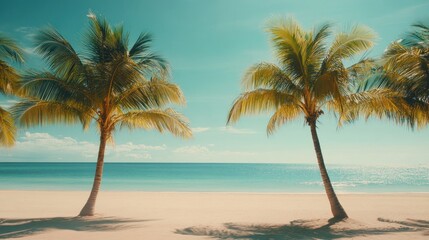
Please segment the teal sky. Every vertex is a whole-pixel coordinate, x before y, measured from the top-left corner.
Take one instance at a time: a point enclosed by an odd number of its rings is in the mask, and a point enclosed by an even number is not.
[[[112,25],[123,24],[133,40],[142,32],[150,32],[154,38],[153,49],[171,62],[172,81],[180,85],[187,99],[187,107],[178,109],[189,118],[195,137],[190,140],[177,139],[168,134],[138,130],[131,132],[127,130],[115,132],[115,144],[108,147],[106,161],[143,162],[262,162],[285,163],[312,163],[316,162],[309,129],[301,119],[284,126],[273,136],[267,137],[265,127],[269,116],[245,117],[232,127],[225,127],[227,114],[232,103],[240,92],[240,81],[245,70],[253,64],[263,61],[274,62],[268,36],[264,29],[266,22],[276,16],[292,16],[306,28],[326,22],[332,22],[340,30],[357,23],[369,26],[378,34],[377,44],[370,53],[370,56],[379,56],[388,44],[410,29],[410,25],[418,21],[429,22],[428,10],[429,4],[428,0],[388,1],[361,0],[311,1],[262,0],[215,0],[103,1],[78,0],[74,1],[29,1],[15,0],[2,3],[0,14],[0,31],[17,40],[27,51],[27,64],[20,66],[21,70],[46,67],[41,59],[32,52],[31,37],[37,29],[50,25],[56,27],[79,51],[83,34],[88,25],[87,16],[89,9],[99,16],[106,17]],[[398,126],[386,120],[359,121],[338,129],[334,115],[327,114],[320,119],[319,134],[326,162],[334,164],[395,165],[429,165],[429,129],[413,131],[404,126]],[[0,161],[96,161],[98,138],[95,127],[84,133],[81,127],[57,125],[24,129],[20,129],[17,145],[11,149],[0,149]],[[6,106],[13,104],[13,99],[1,97],[1,105]]]

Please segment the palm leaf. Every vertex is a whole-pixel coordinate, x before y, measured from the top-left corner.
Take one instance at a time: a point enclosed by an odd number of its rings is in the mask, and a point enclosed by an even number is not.
[[[5,62],[0,60],[0,93],[7,94],[11,94],[16,92],[19,88],[19,84],[20,76],[16,70]]]
[[[90,105],[93,101],[93,97],[88,93],[83,85],[75,82],[65,81],[63,79],[48,72],[43,72],[29,71],[23,77],[22,82],[22,86],[20,90],[21,94],[28,97],[35,98],[42,100],[63,101],[68,101],[72,99],[83,104]]]
[[[325,61],[325,64],[329,65],[334,64],[340,60],[348,58],[368,50],[373,46],[376,35],[370,28],[359,25],[355,25],[349,33],[341,33],[337,34],[328,52],[328,57]]]
[[[289,76],[293,79],[297,79],[306,80],[307,71],[305,63],[307,58],[306,53],[306,49],[308,44],[305,40],[305,32],[303,32],[299,24],[292,19],[281,19],[271,23],[268,30],[271,34],[271,38],[274,45],[275,50],[277,57],[282,64],[286,71]]]
[[[314,96],[322,102],[327,98],[332,98],[341,103],[343,95],[347,94],[348,80],[348,76],[344,68],[342,71],[325,71],[322,75],[318,77],[314,84],[312,91]]]
[[[255,90],[243,93],[240,97],[236,99],[229,113],[227,123],[235,123],[241,116],[246,115],[257,114],[270,111],[277,110],[281,105],[285,104],[289,104],[302,105],[294,96],[276,90],[262,89]]]
[[[163,107],[171,103],[175,104],[184,105],[186,102],[183,94],[181,90],[177,85],[161,79],[153,78],[149,81],[136,83],[135,85],[128,88],[123,92],[116,97],[115,101],[115,105],[121,106],[121,108],[126,109],[146,109]]]
[[[308,45],[307,49],[307,59],[306,63],[308,66],[309,75],[314,78],[318,75],[323,61],[326,56],[327,49],[326,42],[331,34],[331,28],[332,28],[331,24],[323,24],[312,31],[311,36],[314,36],[312,40]]]
[[[16,120],[18,119],[19,124],[25,127],[28,127],[38,125],[42,126],[49,124],[57,124],[61,123],[70,124],[82,123],[84,126],[88,126],[90,120],[90,116],[86,115],[86,111],[84,111],[77,106],[75,106],[71,103],[58,102],[48,101],[27,100],[16,104],[11,109],[12,114]]]
[[[278,127],[279,127],[288,121],[290,121],[296,118],[301,114],[302,114],[302,110],[299,106],[292,104],[282,104],[276,111],[272,116],[269,121],[267,127],[267,134],[269,135],[273,134]]]
[[[149,50],[150,49],[150,45],[152,41],[152,38],[150,34],[146,33],[141,33],[136,41],[129,51],[129,55],[133,60],[138,61],[140,58],[145,56]]]
[[[130,129],[138,128],[142,128],[147,130],[151,130],[153,129],[163,133],[164,131],[168,131],[174,135],[184,138],[188,138],[192,137],[192,132],[188,124],[188,120],[184,118],[184,116],[178,113],[171,109],[164,110],[158,110],[136,111],[131,111],[126,113],[119,117],[117,121],[121,126],[121,128],[126,127]]]
[[[16,130],[16,129],[12,115],[7,111],[0,107],[0,145],[4,146],[9,147],[13,146],[15,142]]]
[[[331,110],[335,110],[341,113],[339,121],[339,127],[345,122],[352,122],[362,116],[366,119],[372,116],[374,116],[380,119],[385,118],[393,119],[398,123],[402,123],[405,116],[409,115],[410,110],[403,95],[393,90],[385,88],[374,88],[366,91],[350,94],[344,97],[347,107],[342,109],[344,111],[338,111],[342,107],[337,102],[333,101],[328,102],[328,106]]]
[[[405,38],[401,41],[401,44],[408,47],[417,47],[429,49],[429,25],[421,22],[413,25],[414,30],[406,34]]]
[[[20,63],[24,62],[24,53],[22,49],[16,44],[16,42],[0,33],[0,59],[2,60],[9,59],[18,63]]]
[[[42,30],[36,34],[35,38],[36,48],[36,52],[42,55],[43,58],[49,63],[49,67],[53,70],[55,74],[64,78],[76,80],[80,77],[84,68],[79,56],[68,41],[58,32],[54,28],[50,27]]]
[[[242,85],[245,90],[250,90],[260,88],[266,88],[275,89],[281,91],[285,91],[291,94],[298,94],[303,90],[294,84],[295,83],[286,75],[284,71],[274,64],[268,63],[261,63],[253,66],[248,69],[244,76],[242,80]]]

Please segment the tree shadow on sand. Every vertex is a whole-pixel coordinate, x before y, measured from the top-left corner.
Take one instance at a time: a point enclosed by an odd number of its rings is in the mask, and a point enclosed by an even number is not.
[[[42,218],[20,219],[0,219],[0,239],[17,238],[40,233],[50,229],[52,229],[82,231],[112,231],[128,229],[137,227],[137,223],[148,221],[151,220],[139,220],[110,217],[55,217],[53,218]]]
[[[382,222],[400,224],[398,225],[404,226],[411,227],[422,230],[424,235],[427,236],[429,236],[429,221],[427,220],[409,219],[408,219],[404,221],[391,220],[382,218],[378,218],[378,221]]]
[[[195,226],[176,230],[176,234],[210,237],[216,239],[242,239],[275,240],[312,239],[328,239],[349,238],[363,236],[367,237],[392,233],[424,231],[424,227],[413,225],[400,224],[400,226],[396,225],[391,227],[375,228],[370,228],[352,220],[339,221],[323,219],[316,219],[312,220],[295,220],[286,225],[253,225],[233,223],[225,223],[222,227],[216,228],[208,226]],[[427,221],[419,220],[414,220],[423,224],[427,224]]]

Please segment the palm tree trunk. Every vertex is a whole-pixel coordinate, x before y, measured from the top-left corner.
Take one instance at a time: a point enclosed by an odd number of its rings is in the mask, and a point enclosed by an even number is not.
[[[344,219],[348,217],[345,211],[341,205],[335,193],[327,172],[324,162],[322,153],[318,137],[316,129],[316,121],[309,123],[311,130],[312,137],[317,158],[318,164],[325,190],[329,200],[331,208],[331,211],[335,219]]]
[[[102,177],[103,172],[104,160],[105,149],[107,138],[107,134],[102,129],[101,132],[100,139],[100,143],[97,162],[95,174],[93,185],[90,195],[86,203],[82,209],[79,214],[79,216],[93,216],[94,214],[94,210],[97,197],[100,188]]]

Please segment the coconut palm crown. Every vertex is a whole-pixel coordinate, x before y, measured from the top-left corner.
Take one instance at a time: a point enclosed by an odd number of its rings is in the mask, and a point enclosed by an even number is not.
[[[174,135],[185,138],[191,137],[192,133],[185,118],[180,114],[172,109],[167,107],[172,104],[185,104],[184,95],[178,86],[168,81],[168,66],[165,60],[150,50],[151,37],[147,34],[141,34],[130,48],[129,37],[124,31],[122,26],[111,27],[105,19],[99,19],[93,14],[89,14],[90,25],[83,42],[84,48],[83,53],[78,53],[66,39],[52,27],[40,31],[35,38],[37,51],[49,65],[50,71],[31,71],[23,77],[22,93],[26,95],[26,100],[14,106],[13,113],[20,124],[27,127],[55,123],[82,123],[85,129],[89,127],[91,122],[95,122],[100,135],[100,143],[93,187],[88,200],[79,215],[86,216],[94,214],[94,208],[102,177],[106,142],[112,141],[112,135],[115,130],[125,127],[131,129],[137,128],[154,129],[160,132],[168,131]]]
[[[372,106],[382,106],[384,102],[390,103],[391,100],[383,95],[377,94],[377,89],[369,93],[362,93],[351,95],[351,86],[356,77],[351,75],[358,73],[363,64],[356,64],[349,68],[345,67],[343,61],[367,50],[373,46],[375,35],[369,28],[362,26],[353,26],[349,32],[342,32],[332,35],[331,24],[324,24],[310,31],[305,31],[298,23],[291,19],[280,19],[270,23],[268,29],[274,49],[275,55],[278,60],[278,65],[266,62],[257,64],[249,68],[242,80],[244,91],[234,102],[228,117],[228,124],[236,123],[242,115],[257,114],[274,111],[267,125],[267,135],[273,134],[278,127],[287,122],[303,116],[306,124],[310,127],[319,167],[324,185],[330,204],[333,216],[337,219],[343,219],[348,217],[337,197],[330,181],[325,165],[316,129],[319,117],[327,110],[332,110],[341,114],[347,107],[347,102],[354,102],[369,103],[370,96],[375,97],[379,96],[379,101],[371,101]],[[334,40],[328,45],[330,37]]]
[[[24,63],[23,50],[18,46],[16,42],[0,33],[0,93],[5,94],[14,94],[18,88],[20,76],[18,72],[7,62]],[[13,118],[9,112],[4,109],[0,107],[0,145],[8,147],[12,146],[15,142],[16,128],[14,123]]]
[[[372,116],[394,120],[398,124],[406,124],[412,129],[426,127],[429,121],[429,27],[424,24],[414,24],[414,30],[406,34],[404,38],[393,42],[389,45],[380,59],[370,60],[363,61],[356,65],[353,72],[355,76],[361,76],[360,81],[355,81],[355,87],[352,96],[361,96],[369,92],[379,92],[378,97],[388,97],[390,100],[397,99],[392,102],[380,101],[384,105],[374,106],[374,95],[370,98],[348,98],[348,108],[343,113],[340,118],[342,122],[351,122],[363,116],[367,119]]]
[[[381,78],[381,86],[387,88],[392,89],[402,94],[407,102],[410,110],[408,114],[404,115],[393,115],[394,118],[406,123],[412,127],[416,126],[420,128],[426,126],[429,121],[429,25],[421,23],[413,25],[414,31],[409,32],[403,39],[391,43],[382,57],[382,68],[384,78]]]

